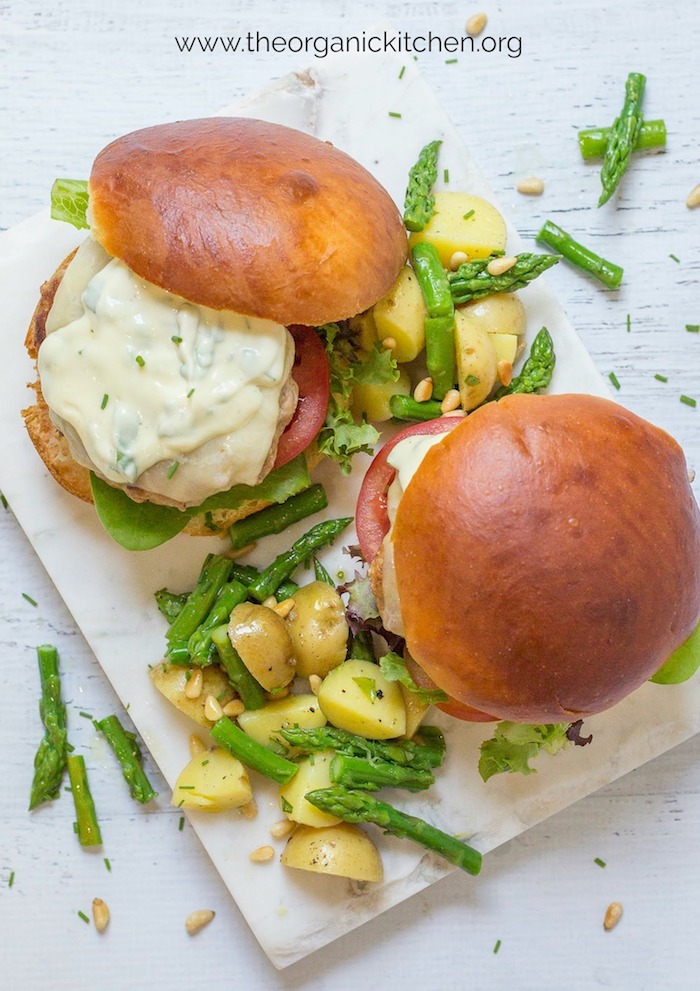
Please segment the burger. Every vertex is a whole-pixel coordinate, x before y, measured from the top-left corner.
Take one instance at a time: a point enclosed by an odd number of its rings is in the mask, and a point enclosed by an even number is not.
[[[405,639],[409,668],[416,684],[441,688],[449,699],[442,707],[459,718],[537,724],[568,723],[612,707],[650,678],[691,635],[700,618],[700,517],[681,448],[663,431],[609,400],[585,395],[512,395],[485,405],[463,419],[446,417],[407,429],[381,450],[365,479],[356,513],[360,545],[371,565],[370,576],[385,628]]]
[[[388,291],[405,262],[407,247],[403,222],[390,196],[362,166],[330,144],[295,130],[257,120],[222,117],[170,123],[137,131],[112,142],[97,156],[89,179],[88,236],[45,283],[25,343],[37,365],[36,402],[22,413],[30,438],[52,475],[65,489],[84,500],[115,503],[120,521],[144,504],[148,513],[139,517],[156,536],[160,527],[206,534],[261,506],[255,487],[303,452],[314,463],[314,441],[327,415],[329,376],[324,344],[312,328],[363,312]],[[230,507],[220,494],[236,492]]]

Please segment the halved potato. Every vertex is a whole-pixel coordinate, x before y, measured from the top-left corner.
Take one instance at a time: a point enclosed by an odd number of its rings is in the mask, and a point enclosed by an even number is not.
[[[306,801],[305,796],[308,792],[329,787],[333,784],[330,777],[330,764],[335,755],[333,750],[318,752],[299,762],[297,772],[289,782],[280,788],[280,802],[282,810],[288,818],[298,823],[318,827],[333,825],[341,821],[338,817],[333,816],[321,811]]]
[[[359,826],[340,822],[338,825],[321,828],[300,825],[290,837],[281,856],[281,862],[286,866],[298,869],[344,877],[359,881],[381,882],[383,878],[383,868],[379,852],[370,838]]]
[[[197,755],[191,760],[183,770],[178,778],[173,791],[172,804],[178,807],[201,810],[207,812],[218,812],[241,807],[249,803],[252,798],[252,790],[246,769],[239,760],[220,747]]]
[[[374,384],[356,384],[353,389],[351,409],[354,415],[359,418],[364,415],[370,422],[380,423],[390,420],[392,416],[389,401],[392,395],[399,394],[407,396],[411,394],[411,384],[409,374],[401,368],[398,380]]]
[[[525,310],[519,296],[513,293],[498,293],[463,305],[459,308],[459,312],[468,314],[471,321],[478,324],[481,328],[493,334],[504,334],[520,336],[525,333],[527,322]]]
[[[246,711],[238,715],[238,723],[245,733],[261,745],[269,747],[271,739],[287,746],[284,740],[276,735],[280,729],[291,726],[296,726],[306,729],[324,726],[327,721],[314,694],[309,693],[290,696],[272,701],[259,709]]]
[[[406,711],[399,683],[386,680],[377,664],[361,660],[348,660],[329,673],[321,684],[318,694],[318,700],[324,714],[332,725],[370,739],[388,739],[404,735],[406,727]]]
[[[211,694],[218,699],[223,706],[236,697],[227,676],[217,664],[202,668],[203,681],[201,695],[195,699],[187,698],[185,691],[188,681],[189,669],[164,662],[149,669],[149,676],[155,686],[172,704],[186,715],[204,727],[211,728],[212,722],[204,716],[204,708],[207,697]]]
[[[231,613],[228,631],[231,642],[247,669],[267,692],[287,686],[294,679],[295,665],[292,644],[286,622],[275,612],[266,606],[245,602],[235,607]]]
[[[506,240],[506,228],[504,219],[494,206],[482,198],[459,192],[442,191],[435,194],[435,212],[422,232],[413,232],[408,240],[411,248],[418,242],[427,241],[435,246],[445,268],[449,268],[452,255],[458,251],[466,253],[470,260],[484,258],[496,252],[505,250]]]
[[[457,309],[455,313],[455,341],[458,379],[458,383],[463,409],[468,410],[474,409],[489,396],[497,380],[497,366],[496,355],[491,335],[483,327],[478,320],[473,320],[466,307]]]
[[[294,606],[287,620],[288,628],[296,663],[297,676],[307,678],[314,674],[322,677],[345,660],[349,631],[343,602],[335,588],[323,581],[313,581],[299,589],[294,595]]]
[[[427,313],[425,302],[416,275],[412,268],[405,266],[401,271],[392,289],[374,305],[372,312],[378,337],[381,341],[391,337],[397,343],[392,352],[397,361],[402,363],[414,360],[425,346],[425,320]]]

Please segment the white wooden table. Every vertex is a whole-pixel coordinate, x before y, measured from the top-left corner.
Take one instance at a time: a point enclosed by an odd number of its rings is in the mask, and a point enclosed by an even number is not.
[[[527,833],[491,856],[478,880],[456,875],[283,973],[275,972],[256,944],[188,826],[179,831],[179,814],[164,802],[154,813],[135,808],[87,719],[73,718],[70,737],[91,752],[93,787],[108,844],[96,857],[79,849],[72,834],[72,806],[64,800],[29,817],[26,808],[33,756],[40,733],[34,644],[56,642],[64,662],[64,696],[87,713],[106,714],[119,704],[10,512],[0,512],[3,551],[0,557],[1,649],[4,703],[0,731],[4,761],[0,804],[0,987],[9,991],[98,987],[103,991],[149,988],[190,989],[195,981],[210,989],[345,989],[383,985],[405,989],[480,988],[697,988],[700,947],[695,931],[700,883],[700,741],[696,738]],[[621,384],[620,401],[669,430],[684,446],[690,463],[700,467],[700,412],[680,403],[680,394],[700,398],[700,336],[685,332],[685,324],[700,324],[700,211],[687,211],[684,198],[700,177],[700,63],[694,53],[700,14],[691,0],[664,9],[654,0],[608,6],[582,0],[501,0],[483,7],[491,15],[487,33],[523,38],[520,58],[505,54],[422,55],[419,62],[523,235],[529,237],[550,217],[626,268],[625,288],[613,295],[560,264],[549,279],[603,373],[615,372]],[[345,35],[368,29],[380,17],[411,33],[460,34],[473,6],[459,2],[268,0],[228,4],[125,0],[111,9],[90,0],[14,0],[0,7],[1,96],[0,226],[8,227],[45,205],[54,176],[85,176],[96,151],[117,134],[162,120],[203,115],[314,59],[302,54],[180,53],[173,37],[222,34]],[[636,158],[615,208],[596,211],[598,171],[579,159],[575,129],[607,123],[620,103],[624,78],[631,69],[647,73],[646,116],[666,118],[670,133],[665,155]],[[109,903],[113,922],[103,938],[79,919],[96,895]],[[193,940],[183,931],[186,914],[203,906],[217,910],[215,922]],[[523,198],[512,190],[518,178],[535,173],[547,182],[542,199]],[[612,899],[624,903],[624,919],[613,933],[602,932],[604,909]]]

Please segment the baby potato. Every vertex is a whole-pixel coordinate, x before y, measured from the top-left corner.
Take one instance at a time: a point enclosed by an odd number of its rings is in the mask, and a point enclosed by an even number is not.
[[[322,682],[318,694],[318,701],[325,716],[332,725],[363,737],[373,739],[388,739],[404,735],[406,728],[406,711],[400,686],[395,682],[389,682],[375,663],[361,660],[348,660],[330,672]]]
[[[150,668],[149,675],[154,685],[172,704],[186,715],[204,727],[211,728],[212,722],[204,716],[204,707],[207,697],[213,694],[224,706],[236,696],[226,675],[217,664],[202,668],[202,690],[199,698],[189,699],[185,693],[188,681],[188,669],[165,662]]]
[[[320,828],[299,826],[290,837],[281,856],[281,862],[288,867],[363,881],[379,882],[383,881],[383,868],[379,852],[370,838],[359,826],[342,822],[337,825]]]
[[[287,686],[293,679],[295,672],[295,661],[291,638],[285,621],[269,607],[246,602],[235,607],[231,613],[228,631],[231,642],[247,669],[267,692]]]
[[[463,408],[467,410],[474,409],[489,396],[497,380],[497,367],[496,356],[491,334],[485,330],[478,320],[472,320],[465,307],[455,311],[455,340],[459,389]]]
[[[421,241],[427,241],[435,246],[445,268],[449,268],[452,255],[458,251],[466,253],[470,260],[484,258],[498,251],[505,251],[506,233],[505,221],[496,208],[482,198],[459,192],[442,191],[435,194],[435,209],[432,217],[422,232],[415,232],[410,235],[409,244],[411,248]]]
[[[471,321],[479,324],[481,328],[493,334],[504,334],[520,336],[525,333],[527,323],[525,310],[519,296],[513,293],[498,293],[466,304],[460,307],[459,312],[468,314]]]
[[[368,352],[371,351],[375,343],[378,339],[377,330],[372,309],[369,310],[352,318],[347,322],[361,349]]]
[[[280,788],[280,802],[282,810],[289,819],[308,826],[322,827],[340,823],[340,819],[317,809],[305,800],[305,795],[313,790],[327,788],[332,785],[330,774],[330,764],[335,755],[334,750],[316,752],[310,757],[299,762],[297,773],[288,783]]]
[[[370,422],[384,422],[390,420],[392,415],[389,405],[389,401],[392,395],[399,394],[407,396],[411,394],[411,384],[409,374],[401,368],[398,380],[374,384],[356,384],[353,389],[351,409],[354,415],[359,418],[364,415]]]
[[[276,736],[280,729],[292,726],[298,726],[305,729],[325,726],[327,721],[320,708],[316,696],[309,693],[290,696],[272,701],[259,709],[246,711],[238,715],[238,724],[254,740],[264,746],[269,746],[271,739],[287,746],[283,739]]]
[[[349,629],[345,616],[345,607],[339,595],[333,587],[324,582],[314,581],[300,588],[294,595],[294,606],[287,620],[288,628],[296,663],[296,674],[307,679],[313,674],[323,677],[345,660]]]
[[[391,351],[398,362],[403,363],[414,360],[425,346],[425,320],[427,312],[422,292],[413,269],[406,265],[401,271],[394,285],[388,293],[374,305],[372,312],[379,341],[391,337],[397,344]]]
[[[239,760],[221,748],[216,749],[199,754],[190,761],[180,774],[174,788],[172,802],[174,806],[210,812],[218,812],[241,807],[249,803],[252,798],[252,791],[247,771]]]

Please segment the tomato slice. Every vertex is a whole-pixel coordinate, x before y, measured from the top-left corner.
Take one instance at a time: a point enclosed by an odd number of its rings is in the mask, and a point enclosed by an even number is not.
[[[408,437],[421,434],[435,434],[449,431],[461,420],[456,417],[447,416],[409,426],[386,443],[376,455],[366,474],[359,493],[355,519],[359,544],[366,561],[371,562],[378,551],[384,538],[389,531],[390,525],[387,509],[387,492],[396,474],[395,469],[388,464],[387,457],[396,445]]]
[[[287,327],[295,342],[295,356],[292,375],[299,389],[298,403],[292,419],[280,437],[274,467],[279,467],[286,464],[307,448],[323,426],[328,406],[330,390],[330,372],[325,347],[317,333],[310,327],[295,325]]]

